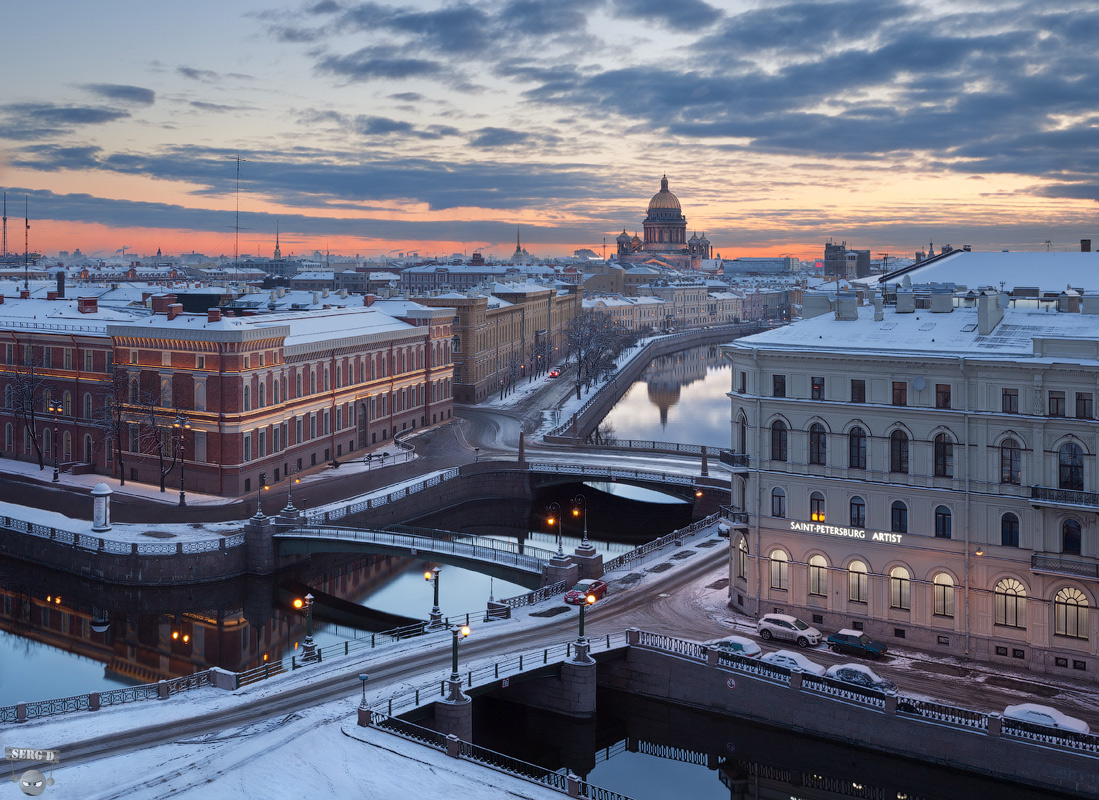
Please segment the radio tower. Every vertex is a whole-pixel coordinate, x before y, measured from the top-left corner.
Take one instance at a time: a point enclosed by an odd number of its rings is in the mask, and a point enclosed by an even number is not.
[[[234,251],[234,266],[239,266],[239,189],[240,163],[248,163],[246,159],[242,159],[238,153],[235,157],[236,165],[236,185],[235,189],[236,199],[235,222]]]
[[[6,201],[6,192],[3,193],[3,221],[2,244],[0,244],[0,258],[6,258],[8,250],[7,245],[7,224]]]
[[[28,264],[29,242],[29,201],[28,196],[25,196],[25,235],[24,258],[24,290],[29,291],[29,271]]]

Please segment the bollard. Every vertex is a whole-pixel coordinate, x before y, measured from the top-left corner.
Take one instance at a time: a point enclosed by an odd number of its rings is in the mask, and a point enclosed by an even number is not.
[[[417,707],[419,706],[420,702],[420,693],[419,689],[415,689],[415,703]]]
[[[158,681],[158,700],[163,700],[167,699],[169,695],[168,690],[168,683],[162,679]]]
[[[97,692],[93,692],[88,694],[89,700],[89,711],[96,711],[100,709],[100,694]]]
[[[580,778],[576,775],[570,772],[567,776],[567,795],[571,798],[580,798]]]
[[[886,692],[885,697],[885,713],[892,715],[896,715],[898,707],[898,699],[896,691],[892,690]]]
[[[345,655],[349,655],[349,642],[345,640]]]
[[[447,755],[453,758],[459,758],[460,754],[460,740],[458,736],[450,733],[447,737]]]

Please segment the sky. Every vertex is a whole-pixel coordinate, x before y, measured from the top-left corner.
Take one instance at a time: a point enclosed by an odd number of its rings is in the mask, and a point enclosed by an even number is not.
[[[665,174],[683,206],[689,231],[705,232],[717,252],[727,257],[787,254],[818,259],[828,239],[896,257],[947,244],[985,250],[1076,250],[1082,237],[1099,240],[1099,5],[1089,2],[723,0],[496,0],[391,4],[337,0],[283,4],[269,0],[171,3],[55,1],[6,5],[0,65],[7,77],[0,99],[0,187],[7,191],[9,252],[23,252],[23,207],[29,204],[29,248],[49,254],[79,248],[85,253],[272,254],[277,226],[283,255],[321,250],[373,258],[405,252],[511,254],[518,232],[527,251],[544,257],[612,246],[619,231],[640,231],[647,204]]]

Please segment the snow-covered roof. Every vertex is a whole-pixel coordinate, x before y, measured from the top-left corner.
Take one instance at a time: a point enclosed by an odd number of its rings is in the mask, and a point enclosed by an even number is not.
[[[1061,291],[1068,286],[1099,291],[1099,252],[975,252],[956,250],[941,257],[884,275],[880,281],[891,286],[897,284],[906,276],[915,284],[938,282],[949,282],[969,288],[988,286],[1000,287],[1001,281],[1006,292],[1018,287],[1037,287],[1043,291]]]

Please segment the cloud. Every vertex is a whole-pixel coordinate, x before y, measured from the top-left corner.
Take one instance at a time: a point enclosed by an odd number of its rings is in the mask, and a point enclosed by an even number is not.
[[[0,138],[19,140],[31,140],[68,134],[80,126],[99,125],[130,117],[130,113],[122,110],[98,107],[62,105],[50,103],[13,103],[0,106]]]
[[[101,148],[97,146],[63,146],[48,144],[25,148],[21,153],[14,154],[11,160],[12,166],[29,167],[43,171],[55,171],[64,169],[75,170],[97,169],[100,165],[99,156]]]
[[[665,0],[615,0],[614,6],[618,16],[631,19],[653,20],[670,28],[686,31],[691,31],[711,25],[721,18],[722,13],[701,0],[678,0],[672,4]]]
[[[473,136],[470,140],[470,144],[474,147],[489,149],[526,143],[531,137],[529,133],[510,129],[495,127],[484,127],[474,132]]]
[[[152,105],[155,101],[155,91],[142,87],[118,84],[85,84],[84,88],[107,99],[144,105]]]
[[[382,48],[363,48],[351,54],[343,56],[329,55],[320,58],[317,64],[318,70],[356,81],[367,81],[380,78],[391,79],[404,79],[416,77],[431,77],[449,74],[441,62],[426,59],[397,57],[390,55]]]
[[[220,104],[203,101],[190,101],[189,105],[199,110],[220,113],[234,111],[246,110],[247,106]]]
[[[204,82],[213,82],[220,79],[219,73],[209,70],[202,70],[185,66],[178,66],[176,72],[182,76],[189,79]]]

